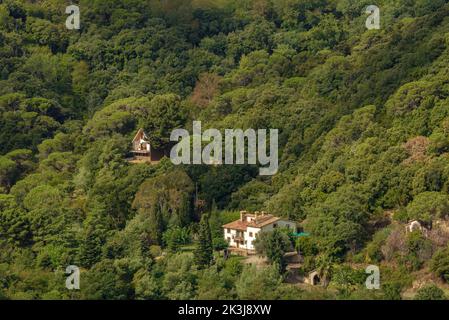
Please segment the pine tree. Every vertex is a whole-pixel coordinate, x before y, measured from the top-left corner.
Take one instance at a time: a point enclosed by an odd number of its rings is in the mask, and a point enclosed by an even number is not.
[[[211,232],[209,224],[209,218],[208,214],[204,214],[201,219],[199,226],[198,239],[198,245],[195,251],[194,256],[196,265],[200,268],[208,267],[211,263],[213,258],[213,250]]]
[[[105,218],[100,211],[95,211],[89,215],[85,222],[85,231],[83,235],[79,251],[79,258],[82,266],[88,268],[92,266],[101,260],[102,248],[106,241],[108,234],[107,226],[104,222]]]

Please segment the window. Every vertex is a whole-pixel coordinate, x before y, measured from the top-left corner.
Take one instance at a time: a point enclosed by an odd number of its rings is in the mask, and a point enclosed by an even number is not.
[[[231,238],[229,237],[227,237],[227,241],[230,242],[231,240]]]
[[[231,231],[228,227],[227,232],[228,233],[232,232]]]
[[[273,228],[276,228],[277,227],[277,223],[274,223],[273,226]]]
[[[251,232],[249,232],[249,237],[253,237],[253,233]]]

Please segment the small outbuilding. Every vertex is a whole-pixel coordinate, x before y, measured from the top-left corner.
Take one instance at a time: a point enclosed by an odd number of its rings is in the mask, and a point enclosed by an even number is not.
[[[310,272],[307,277],[304,278],[304,282],[308,284],[313,286],[322,285],[321,277],[320,276],[317,270],[313,270],[315,271]]]
[[[132,141],[132,148],[130,152],[134,156],[128,161],[136,163],[146,162],[153,163],[158,163],[163,157],[168,155],[168,150],[160,149],[153,148],[149,139],[144,130],[141,127],[137,132]]]
[[[429,231],[431,230],[431,224],[425,222],[420,220],[411,220],[406,226],[406,232],[409,233],[416,231],[418,231],[422,233],[423,235],[427,236]]]

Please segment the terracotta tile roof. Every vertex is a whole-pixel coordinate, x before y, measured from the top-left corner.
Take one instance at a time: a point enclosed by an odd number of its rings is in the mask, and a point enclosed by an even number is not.
[[[271,216],[264,216],[266,217],[261,217],[259,218],[255,221],[249,223],[248,226],[252,227],[261,228],[265,226],[275,222],[279,220],[281,220],[282,219],[277,217]]]
[[[226,224],[222,226],[223,228],[234,229],[239,230],[246,231],[247,227],[249,223],[245,221],[237,220],[230,223]]]
[[[258,216],[256,220],[257,221],[250,221],[252,222],[237,220],[232,222],[224,225],[221,227],[225,228],[239,230],[246,231],[248,227],[261,228],[265,226],[273,223],[277,221],[281,220],[281,218],[272,216],[273,215],[267,215],[263,216]]]

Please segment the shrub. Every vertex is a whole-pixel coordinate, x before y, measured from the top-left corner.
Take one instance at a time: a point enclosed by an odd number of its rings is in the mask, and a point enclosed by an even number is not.
[[[449,282],[449,247],[445,247],[447,248],[441,249],[434,254],[431,261],[431,269],[435,274],[448,282]]]
[[[445,294],[444,293],[442,289],[433,284],[430,284],[419,289],[417,293],[414,298],[416,300],[446,300]]]

